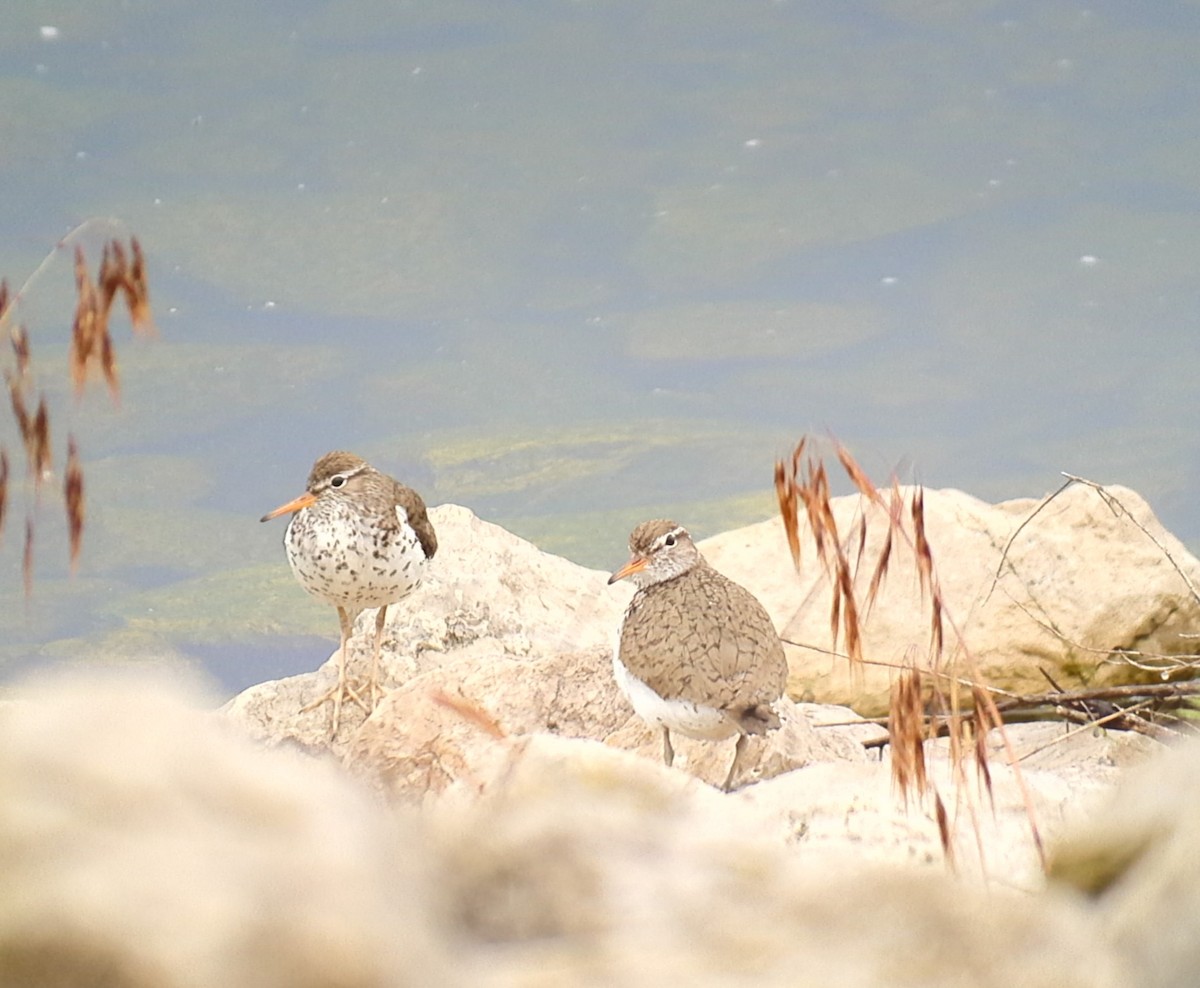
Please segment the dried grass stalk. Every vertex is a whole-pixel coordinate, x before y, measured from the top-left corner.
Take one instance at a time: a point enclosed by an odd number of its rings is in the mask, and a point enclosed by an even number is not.
[[[2,534],[7,514],[8,498],[9,466],[9,461],[7,451],[0,448],[0,534]]]
[[[892,752],[891,764],[893,781],[907,804],[910,793],[923,798],[929,785],[924,746],[926,737],[924,688],[921,670],[914,666],[901,673],[893,683],[888,721],[888,729]]]
[[[76,311],[72,326],[72,341],[69,356],[69,369],[76,396],[81,396],[87,379],[88,368],[94,353],[98,351],[98,338],[101,331],[100,321],[100,303],[97,289],[91,278],[81,245],[75,247]]]
[[[135,335],[153,335],[155,331],[150,308],[144,253],[136,238],[131,238],[129,254],[116,238],[104,245],[96,282],[92,281],[81,246],[75,248],[75,269],[77,300],[69,359],[70,373],[77,398],[83,393],[93,364],[97,366],[114,402],[119,404],[120,390],[115,351],[110,332],[110,316],[113,304],[118,296],[124,299]]]
[[[438,705],[451,711],[470,724],[496,740],[504,740],[508,735],[495,719],[479,705],[459,695],[449,693],[441,689],[433,689],[430,694],[431,699]]]
[[[18,325],[11,328],[10,339],[17,365],[16,377],[23,381],[28,378],[30,361],[30,355],[28,335],[24,326]],[[2,318],[2,307],[0,307],[0,318]]]
[[[39,401],[38,409],[31,428],[31,441],[30,468],[33,474],[35,485],[39,485],[52,471],[49,415],[44,394]]]
[[[34,568],[34,524],[32,518],[27,516],[26,523],[22,570],[23,576],[24,593],[27,601],[32,597]]]
[[[110,335],[106,332],[101,339],[99,361],[101,372],[109,391],[110,397],[115,405],[120,405],[120,387],[116,364],[115,352]]]
[[[794,566],[799,571],[801,564],[801,553],[799,537],[798,516],[794,510],[789,510],[797,496],[790,478],[786,476],[783,461],[777,461],[775,467],[775,486],[780,512],[784,525],[786,539]]]
[[[133,329],[136,334],[149,336],[156,335],[156,328],[152,317],[149,299],[149,292],[145,259],[140,243],[136,237],[130,237],[132,260],[123,287]]]
[[[73,436],[68,435],[68,456],[64,479],[64,498],[68,523],[70,550],[70,564],[73,575],[77,570],[81,549],[85,517],[84,479],[76,442]]]
[[[793,561],[799,566],[803,546],[801,509],[818,559],[831,584],[830,629],[835,651],[840,638],[852,668],[859,671],[868,660],[863,654],[863,622],[865,618],[856,594],[856,575],[868,564],[870,576],[865,599],[867,616],[881,593],[890,567],[902,550],[911,553],[921,593],[929,612],[929,652],[923,666],[910,659],[892,685],[891,704],[887,721],[894,783],[904,798],[933,796],[941,840],[948,862],[953,863],[953,822],[927,774],[924,739],[942,731],[947,735],[956,785],[963,791],[966,782],[965,761],[971,755],[981,786],[991,800],[993,793],[986,736],[998,726],[1024,800],[1034,842],[1040,854],[1044,855],[1031,799],[990,691],[984,689],[978,667],[947,607],[937,575],[936,558],[927,533],[923,490],[918,487],[906,498],[894,476],[886,499],[845,447],[835,444],[836,459],[866,503],[847,539],[842,539],[833,512],[829,478],[822,460],[806,454],[807,437],[798,444],[789,459],[775,463],[776,491]],[[879,520],[885,526],[880,549],[870,558],[867,554],[868,529]],[[966,800],[982,858],[984,851],[974,799]],[[954,648],[947,672],[946,635],[953,634]]]
[[[845,447],[837,443],[835,450],[837,456],[848,477],[862,495],[868,498],[872,503],[881,504],[882,500],[877,489],[865,472]]]
[[[952,870],[956,869],[953,834],[953,827],[940,793],[934,792],[934,800],[935,816],[939,834],[939,838],[947,864]]]
[[[11,410],[23,444],[26,448],[27,454],[31,453],[32,423],[25,403],[24,394],[23,379],[10,374],[5,377],[9,389]]]
[[[130,237],[128,250],[115,238],[106,241],[95,281],[91,278],[83,248],[77,243],[84,234],[99,225],[113,226],[112,221],[93,219],[78,226],[60,242],[15,295],[11,295],[6,281],[0,280],[0,329],[7,328],[15,367],[4,371],[11,412],[23,445],[35,493],[53,470],[50,412],[44,395],[39,399],[36,412],[30,413],[31,352],[28,333],[24,326],[7,326],[13,312],[12,301],[22,297],[62,250],[73,249],[76,298],[67,368],[77,398],[81,396],[94,366],[105,382],[113,403],[119,403],[120,389],[116,350],[109,331],[109,317],[117,298],[124,300],[135,335],[152,335],[155,331],[150,308],[145,254],[136,237]],[[77,571],[86,517],[83,468],[75,436],[69,436],[63,491],[69,534],[71,572]],[[33,587],[35,511],[27,515],[23,564],[23,578],[27,598]],[[9,461],[7,451],[0,447],[0,530],[2,534],[9,501]]]

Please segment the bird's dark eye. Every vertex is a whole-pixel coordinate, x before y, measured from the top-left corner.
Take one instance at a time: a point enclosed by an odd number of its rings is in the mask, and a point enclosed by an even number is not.
[[[667,547],[672,547],[676,545],[676,537],[674,533],[668,533],[664,539],[664,545]]]
[[[347,481],[347,475],[343,474],[337,474],[332,477],[329,482],[331,487],[336,489],[344,486]]]

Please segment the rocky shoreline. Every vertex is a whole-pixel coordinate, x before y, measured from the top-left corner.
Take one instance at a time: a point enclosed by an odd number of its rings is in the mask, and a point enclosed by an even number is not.
[[[331,742],[327,710],[299,711],[329,685],[332,667],[250,688],[214,714],[176,685],[124,675],[59,678],[30,686],[0,714],[0,838],[6,896],[0,897],[0,964],[33,985],[68,984],[71,971],[107,971],[109,985],[648,985],[1190,985],[1200,934],[1190,909],[1200,755],[1188,745],[1173,753],[1145,736],[1045,722],[1009,726],[1019,772],[991,737],[990,791],[970,765],[960,774],[942,742],[929,743],[930,778],[951,812],[953,866],[947,862],[930,800],[897,794],[887,751],[863,745],[882,730],[864,719],[886,695],[887,669],[854,679],[830,652],[828,605],[820,574],[795,571],[776,520],[726,533],[699,544],[712,564],[756,593],[789,640],[790,698],[779,705],[783,727],[755,744],[735,793],[716,791],[731,754],[721,746],[681,739],[675,768],[662,766],[658,736],[636,719],[611,680],[611,639],[630,591],[449,504],[430,512],[442,546],[424,586],[390,613],[383,664],[389,694],[369,718],[351,705]],[[1200,564],[1159,525],[1137,494],[1117,488],[1126,518],[1084,488],[1065,494],[997,560],[1034,501],[987,505],[956,491],[926,491],[930,538],[946,598],[993,685],[1042,684],[1040,668],[1069,683],[1087,659],[1108,682],[1131,678],[1132,666],[1099,660],[1119,648],[1178,655],[1193,649],[1180,634],[1200,628],[1200,607],[1161,547],[1198,583]],[[899,563],[866,627],[869,653],[896,659],[927,633],[915,579]],[[368,659],[365,614],[351,647],[351,666]],[[1048,880],[1030,826],[1031,811],[1054,866]],[[849,530],[861,499],[837,498]]]

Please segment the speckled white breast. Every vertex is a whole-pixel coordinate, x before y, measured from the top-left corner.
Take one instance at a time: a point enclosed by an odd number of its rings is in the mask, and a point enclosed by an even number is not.
[[[305,509],[293,516],[284,538],[288,560],[297,579],[308,592],[332,604],[352,609],[378,607],[398,601],[418,586],[424,576],[427,560],[415,533],[408,525],[404,508],[397,506],[397,515],[404,524],[392,532],[372,526],[369,519],[339,505],[314,518],[302,519],[311,509]]]
[[[723,710],[680,699],[664,699],[642,680],[631,673],[619,659],[619,647],[613,647],[613,671],[617,685],[630,702],[637,714],[650,725],[664,727],[699,740],[720,740],[738,734],[738,727]]]

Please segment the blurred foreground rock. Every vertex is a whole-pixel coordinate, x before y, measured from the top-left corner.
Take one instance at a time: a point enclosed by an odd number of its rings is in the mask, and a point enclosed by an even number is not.
[[[1192,743],[1160,756],[1150,763],[1130,771],[1099,813],[1069,830],[1053,854],[1051,873],[1054,887],[1067,887],[1092,895],[1094,914],[1102,934],[1140,972],[1137,983],[1172,988],[1190,988],[1197,983],[1200,966],[1200,745]]]
[[[898,803],[885,764],[862,759],[816,762],[729,795],[658,761],[599,742],[537,733],[489,739],[498,756],[475,790],[451,789],[419,810],[378,800],[335,764],[281,746],[271,750],[240,736],[227,718],[192,708],[194,697],[125,675],[52,680],[0,708],[0,981],[34,988],[180,986],[628,985],[893,986],[1107,988],[1190,984],[1200,932],[1191,902],[1199,839],[1200,757],[1194,749],[1134,785],[1116,812],[1097,813],[1130,750],[1119,736],[1074,735],[1073,774],[1053,760],[1025,773],[1047,835],[1066,820],[1101,858],[1123,862],[1084,893],[1064,880],[1047,889],[1039,879],[1010,770],[993,763],[996,812],[984,811],[980,838],[995,878],[985,886],[977,864],[961,853],[958,878],[941,865],[927,806]],[[1051,724],[1013,737],[1036,760]],[[806,708],[808,725],[840,713],[834,708]],[[950,786],[945,761],[934,758],[938,787]],[[969,826],[961,828],[960,853],[976,842]]]
[[[944,869],[880,863],[864,850],[852,817],[876,798],[864,790],[840,807],[841,836],[831,815],[823,840],[811,841],[802,822],[811,805],[791,798],[811,799],[839,778],[831,763],[792,773],[729,797],[659,764],[602,746],[538,735],[528,739],[502,782],[467,809],[433,811],[461,922],[479,944],[497,946],[474,957],[472,980],[481,985],[772,985],[852,988],[1008,986],[1115,986],[1127,984],[1123,959],[1096,937],[1093,917],[1074,895],[1028,894],[954,878]],[[767,789],[816,771],[809,784],[767,795]],[[871,766],[859,763],[849,774],[860,779]]]
[[[286,750],[268,751],[250,742],[225,719],[196,707],[197,697],[143,677],[79,674],[50,679],[0,707],[0,985],[126,988],[409,986],[456,983],[446,928],[421,829],[410,817],[382,814],[334,763]]]

